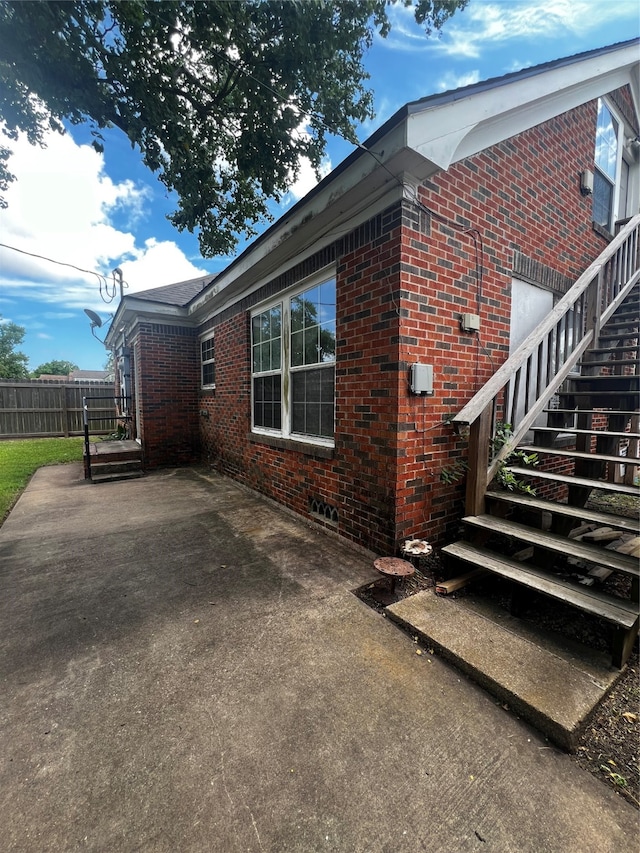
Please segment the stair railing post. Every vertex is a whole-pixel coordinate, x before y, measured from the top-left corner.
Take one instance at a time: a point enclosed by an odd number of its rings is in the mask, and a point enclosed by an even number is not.
[[[493,400],[484,409],[478,418],[470,425],[469,446],[468,451],[469,467],[466,491],[466,515],[483,515],[485,507],[485,496],[488,484],[489,450],[492,422]]]
[[[586,332],[593,330],[592,346],[597,347],[600,333],[602,308],[602,294],[605,271],[605,265],[600,267],[597,275],[591,282],[588,289],[587,298],[587,311],[585,320]]]
[[[89,429],[88,406],[88,398],[84,395],[82,399],[83,407],[84,446],[85,458],[86,463],[85,468],[85,479],[91,480],[91,465],[90,450]]]

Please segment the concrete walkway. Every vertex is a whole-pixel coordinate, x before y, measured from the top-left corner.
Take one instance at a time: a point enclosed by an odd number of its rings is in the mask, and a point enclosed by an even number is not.
[[[0,850],[39,853],[46,851],[162,851],[395,853],[487,851],[498,853],[604,853],[637,850],[638,812],[443,661],[417,652],[412,639],[349,592],[373,577],[370,558],[212,473],[187,469],[167,471],[129,482],[94,485],[83,482],[80,464],[39,470],[0,531]]]

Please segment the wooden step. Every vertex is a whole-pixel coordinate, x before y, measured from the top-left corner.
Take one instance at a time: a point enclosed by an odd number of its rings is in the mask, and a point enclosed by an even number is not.
[[[640,359],[609,359],[603,360],[583,361],[578,364],[581,368],[602,367],[637,367],[640,363]]]
[[[509,465],[505,467],[517,477],[525,477],[553,481],[573,486],[585,487],[592,489],[600,489],[604,491],[630,495],[636,497],[640,497],[640,490],[638,487],[615,483],[603,480],[597,480],[541,471],[536,468],[524,468]]]
[[[467,565],[483,567],[504,578],[549,597],[569,604],[584,612],[608,622],[616,627],[620,631],[614,639],[613,652],[613,665],[622,668],[627,660],[637,633],[639,620],[637,604],[612,596],[592,587],[583,587],[549,574],[536,567],[518,562],[465,542],[457,542],[442,549],[442,553]]]
[[[607,526],[636,535],[640,535],[640,521],[625,517],[583,508],[567,504],[548,501],[528,495],[502,491],[491,491],[486,493],[487,500],[494,501],[531,511],[547,512],[576,520],[601,526]]]
[[[640,390],[640,377],[636,374],[605,374],[603,375],[584,375],[571,377],[570,381],[572,386],[576,386],[576,390],[590,390],[598,394],[616,391],[622,394],[638,393]],[[570,390],[562,393],[573,394],[574,390]]]
[[[621,464],[640,465],[640,458],[624,456],[603,454],[569,450],[565,450],[560,448],[523,445],[519,445],[517,449],[529,453],[533,453],[585,460]]]
[[[612,347],[594,348],[589,350],[590,353],[599,354],[605,354],[633,352],[634,354],[638,349],[638,345],[627,345],[620,347]]]
[[[551,414],[570,414],[574,415],[583,414],[600,415],[605,417],[610,415],[621,416],[626,416],[628,419],[639,414],[638,410],[627,410],[595,409],[591,408],[587,409],[579,409],[575,408],[570,408],[544,409],[543,412]]]
[[[603,390],[572,390],[570,391],[559,391],[557,395],[561,398],[578,398],[582,400],[592,400],[587,408],[599,408],[608,409],[614,413],[618,410],[614,406],[615,402],[625,401],[625,410],[634,405],[634,401],[638,396],[637,392],[633,391],[617,390],[613,391]],[[637,408],[632,411],[635,414],[639,413]]]
[[[640,439],[640,433],[630,432],[619,432],[602,429],[589,430],[566,427],[532,426],[531,430],[536,433],[541,432],[569,434],[581,435],[604,436],[613,438],[628,439]]]
[[[637,559],[597,545],[593,545],[570,539],[564,536],[539,530],[527,525],[485,514],[477,516],[467,516],[462,520],[465,525],[488,532],[510,537],[551,552],[609,568],[614,571],[622,572],[636,578],[640,578],[640,567]]]
[[[628,628],[633,628],[638,622],[638,606],[633,602],[606,594],[592,587],[583,587],[557,577],[529,564],[525,564],[483,548],[464,542],[457,542],[442,549],[442,553],[471,565],[478,566],[549,596],[566,602],[582,610],[612,623]]]
[[[115,473],[102,473],[91,476],[91,482],[96,484],[103,483],[120,481],[141,478],[143,475],[143,471],[139,469],[138,470]]]

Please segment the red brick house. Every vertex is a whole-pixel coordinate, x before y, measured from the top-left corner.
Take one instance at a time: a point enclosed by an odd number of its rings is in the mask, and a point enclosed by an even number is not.
[[[396,553],[401,540],[416,535],[440,544],[451,537],[463,513],[464,486],[459,475],[469,452],[466,434],[453,421],[612,240],[618,223],[639,213],[639,43],[634,40],[542,65],[407,104],[317,186],[219,274],[123,297],[107,339],[132,397],[137,432],[148,468],[201,461],[378,553]]]

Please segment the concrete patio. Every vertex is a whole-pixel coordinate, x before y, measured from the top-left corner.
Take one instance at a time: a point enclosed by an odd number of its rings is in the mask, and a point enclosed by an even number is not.
[[[40,469],[0,530],[0,659],[1,697],[0,848],[4,851],[162,851],[396,853],[459,851],[599,853],[637,849],[638,812],[443,660],[417,651],[412,638],[350,593],[373,578],[372,555],[354,549],[231,482],[203,469],[167,470],[135,480],[94,485],[84,481],[81,464]]]

